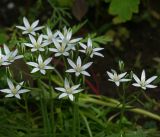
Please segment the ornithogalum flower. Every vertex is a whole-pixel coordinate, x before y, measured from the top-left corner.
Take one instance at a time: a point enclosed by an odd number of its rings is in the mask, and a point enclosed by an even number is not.
[[[143,70],[141,75],[141,79],[139,79],[134,73],[133,76],[134,80],[138,83],[134,83],[131,85],[138,87],[140,87],[145,90],[148,88],[156,88],[157,86],[149,84],[157,78],[157,76],[153,76],[150,78],[146,80],[146,77],[145,70]]]
[[[18,28],[22,30],[23,30],[22,34],[29,34],[36,35],[36,33],[35,32],[45,27],[43,26],[37,27],[37,26],[39,22],[39,20],[34,21],[30,26],[30,24],[27,18],[25,17],[23,17],[23,20],[24,26],[15,26]]]
[[[81,92],[83,89],[78,89],[80,86],[80,84],[72,86],[71,87],[67,78],[65,78],[64,85],[64,87],[56,87],[55,89],[62,92],[63,93],[59,95],[59,99],[64,97],[68,96],[71,101],[75,100],[74,99],[73,93],[74,94]]]
[[[82,62],[80,57],[78,56],[76,63],[76,65],[71,59],[67,59],[69,64],[72,68],[73,69],[69,69],[65,71],[71,73],[75,73],[76,76],[79,76],[81,74],[88,76],[90,76],[90,74],[86,71],[85,70],[91,66],[93,62],[90,62],[84,65],[82,65]]]
[[[84,43],[79,42],[80,46],[84,49],[83,50],[79,50],[79,51],[84,53],[88,55],[92,58],[94,55],[104,57],[101,53],[98,52],[102,50],[105,48],[93,48],[92,43],[92,41],[89,37],[88,40],[87,45],[83,44]]]
[[[7,61],[7,57],[6,56],[2,54],[2,51],[0,47],[0,66],[4,66],[12,64]]]
[[[9,89],[1,89],[0,91],[8,94],[4,97],[11,97],[15,96],[16,98],[21,99],[20,94],[25,93],[31,91],[27,89],[21,89],[24,82],[21,82],[17,85],[15,87],[11,80],[7,78],[7,84],[8,82]]]
[[[48,27],[47,28],[47,35],[43,35],[44,40],[45,38],[44,42],[47,46],[48,45],[52,43],[53,43],[54,40],[58,40],[58,32],[52,33],[51,29]]]
[[[3,45],[5,54],[7,61],[7,62],[11,63],[18,59],[23,58],[23,55],[16,55],[18,54],[18,50],[16,48],[14,51],[10,51],[7,45],[5,44]]]
[[[77,42],[78,42],[83,38],[80,38],[72,39],[72,30],[70,29],[66,30],[68,29],[65,27],[63,28],[63,32],[62,34],[59,30],[58,32],[59,38],[60,36],[60,41],[67,44],[67,45],[72,46],[72,49],[76,49],[73,47],[75,46]]]
[[[54,69],[54,67],[50,66],[47,65],[51,62],[52,58],[49,58],[44,61],[43,60],[41,55],[38,56],[38,61],[37,62],[39,63],[33,62],[27,62],[28,65],[35,67],[31,72],[32,73],[36,73],[34,72],[40,71],[40,74],[41,72],[44,76],[46,74],[46,70],[50,69]]]
[[[31,48],[31,52],[40,51],[45,51],[44,47],[48,45],[45,43],[43,43],[43,37],[41,34],[36,41],[35,38],[31,35],[29,35],[29,36],[31,43],[24,43],[24,45],[30,47]]]
[[[118,86],[119,86],[121,82],[127,82],[131,80],[132,79],[128,79],[124,78],[126,76],[127,72],[122,73],[120,74],[116,74],[118,73],[114,70],[112,70],[112,73],[107,71],[107,73],[109,77],[109,79],[108,80],[115,83],[117,87]]]
[[[62,43],[64,42],[60,43],[56,40],[52,41],[54,42],[55,48],[49,48],[50,51],[55,52],[55,56],[57,57],[62,55],[65,56],[69,56],[69,50],[72,48],[69,44],[67,47],[66,43]]]

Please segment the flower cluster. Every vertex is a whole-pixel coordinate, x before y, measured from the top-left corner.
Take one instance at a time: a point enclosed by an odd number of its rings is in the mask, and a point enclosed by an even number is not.
[[[93,56],[98,56],[103,57],[103,55],[98,52],[104,49],[102,48],[94,48],[93,43],[92,45],[92,41],[89,37],[86,44],[82,43],[82,39],[81,37],[77,38],[73,38],[72,28],[67,29],[65,26],[62,31],[58,30],[54,31],[49,27],[42,26],[38,26],[39,22],[39,20],[37,20],[32,23],[30,23],[26,17],[23,17],[23,22],[24,26],[15,26],[19,29],[22,30],[22,34],[26,36],[25,42],[22,43],[23,46],[25,46],[25,53],[29,52],[28,56],[29,55],[31,55],[31,58],[26,58],[24,54],[24,56],[27,65],[28,65],[32,68],[31,73],[41,72],[39,74],[46,75],[48,71],[46,70],[53,70],[57,69],[53,66],[52,60],[53,60],[52,56],[55,56],[56,58],[60,57],[60,59],[64,58],[63,62],[68,65],[66,65],[65,68],[65,72],[69,74],[70,73],[75,73],[69,78],[65,78],[64,84],[64,88],[60,87],[55,89],[64,92],[58,97],[61,98],[67,96],[68,96],[71,101],[75,100],[73,95],[82,91],[83,90],[78,88],[80,88],[80,83],[72,84],[75,83],[71,80],[73,76],[77,77],[81,77],[82,75],[89,76],[91,75],[86,71],[90,66],[91,66],[93,62],[89,62],[87,58],[93,58]],[[23,57],[22,55],[17,55],[17,48],[15,51],[11,52],[8,47],[4,44],[4,49],[5,55],[3,54],[2,53],[0,48],[0,65],[8,65],[15,60]],[[18,93],[23,93],[17,89],[16,90],[17,95],[13,94],[12,95],[18,98],[20,98]],[[9,86],[10,87],[10,93],[13,93],[13,87]],[[84,61],[80,54],[80,53],[84,53],[86,56],[83,55],[84,59]],[[7,79],[8,85],[11,85],[11,81]],[[9,93],[7,88],[7,90],[1,90],[1,92],[3,92],[8,91],[5,93]],[[40,31],[43,29],[47,30],[45,34],[44,33],[45,31]]]
[[[135,73],[134,75],[133,73],[133,77],[136,83],[131,84],[136,87],[140,87],[144,90],[146,90],[148,88],[156,88],[157,86],[149,84],[152,82],[157,78],[157,76],[153,76],[150,78],[146,80],[146,77],[145,70],[143,70],[141,76],[140,80]],[[127,72],[122,73],[120,74],[116,74],[118,73],[114,70],[112,70],[112,73],[107,71],[107,73],[109,77],[109,78],[108,80],[113,82],[117,85],[115,86],[119,86],[121,82],[127,82],[132,80],[130,79],[126,79],[125,77],[127,74]]]
[[[10,50],[7,45],[3,44],[3,48],[0,48],[0,66],[6,66],[12,64],[16,60],[24,57],[27,65],[28,65],[32,68],[31,73],[35,73],[38,72],[43,75],[47,74],[48,70],[52,70],[56,72],[56,68],[53,66],[53,58],[51,57],[59,58],[59,60],[63,59],[63,61],[65,68],[65,78],[63,87],[56,87],[55,89],[63,93],[59,95],[59,99],[68,96],[71,101],[75,100],[73,95],[78,93],[84,90],[80,88],[80,80],[78,84],[78,80],[74,85],[72,78],[76,79],[80,79],[83,75],[86,76],[91,76],[86,70],[94,63],[87,60],[94,57],[94,56],[98,56],[103,57],[103,56],[100,52],[103,48],[94,47],[91,39],[89,37],[86,43],[82,42],[83,38],[72,38],[72,29],[64,27],[62,31],[59,30],[53,31],[50,27],[38,26],[39,20],[34,21],[33,23],[29,23],[28,19],[25,16],[23,19],[24,26],[16,26],[17,28],[22,30],[22,34],[28,36],[26,40],[22,43],[25,47],[29,54],[32,58],[28,58],[24,55],[18,55],[18,49],[11,51]],[[19,83],[18,85],[14,86],[13,82],[9,79],[7,79],[7,84],[8,82],[9,89],[1,89],[0,91],[8,94],[4,97],[11,97],[15,96],[16,98],[21,99],[19,94],[24,93],[30,91],[27,89],[21,89],[24,82]],[[145,90],[148,88],[155,88],[156,86],[149,84],[157,78],[157,76],[154,76],[146,80],[145,72],[143,69],[140,80],[134,73],[133,77],[136,82],[132,84],[133,86],[140,87]],[[131,81],[131,78],[126,78],[127,72],[119,74],[114,70],[110,70],[113,72],[107,72],[109,78],[108,80],[115,83],[117,87],[123,82],[127,82]],[[44,28],[47,31],[44,35],[41,30]],[[80,53],[83,53],[82,57]],[[123,65],[120,66],[123,68]]]

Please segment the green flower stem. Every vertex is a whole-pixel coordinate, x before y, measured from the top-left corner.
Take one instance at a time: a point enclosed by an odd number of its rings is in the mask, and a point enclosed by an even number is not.
[[[79,108],[78,101],[79,95],[77,95],[79,94],[75,95],[75,99],[73,111],[74,111],[73,114],[73,137],[77,137],[77,134],[79,137],[80,129],[80,125],[79,121],[80,123],[79,118]]]
[[[84,116],[82,112],[80,112],[80,114],[82,117],[85,123],[90,137],[93,137],[92,132],[90,128],[89,124],[86,117]]]
[[[40,78],[38,81],[39,86],[42,90],[40,93],[40,101],[42,113],[43,120],[44,126],[44,131],[45,135],[48,135],[49,134],[50,135],[51,131],[49,120],[48,116],[47,105],[45,98],[45,96],[44,92],[45,92],[47,91],[43,88],[45,87],[42,87],[40,83],[42,82],[40,82],[41,80]],[[49,136],[47,136],[49,137],[51,137]]]
[[[49,85],[50,91],[49,89],[50,93],[49,91],[50,95],[50,112],[51,110],[50,114],[51,113],[50,115],[51,119],[50,117],[51,121],[51,128],[53,136],[51,137],[55,137],[55,128],[56,130],[55,126],[54,113],[54,101],[52,97],[53,87],[52,89],[51,80],[51,74],[49,74]]]
[[[122,100],[122,104],[121,111],[120,115],[121,113],[120,120],[120,125],[122,129],[123,127],[123,121],[122,121],[124,116],[125,110],[125,88],[123,83],[122,87],[123,95],[121,96]]]
[[[106,97],[106,101],[99,100],[95,98],[89,97],[90,96],[86,97],[88,96],[81,98],[79,98],[79,102],[82,103],[80,102],[85,103],[92,103],[105,106],[110,107],[117,108],[121,109],[122,105],[121,103],[116,100],[112,99],[111,100],[109,99],[107,103],[107,99]],[[156,114],[150,112],[143,109],[133,107],[133,106],[126,105],[125,108],[126,110],[139,114],[143,114],[141,115],[147,116],[153,119],[160,121],[160,116]],[[99,99],[101,98],[100,96]],[[112,102],[110,101],[113,100]]]
[[[31,122],[29,111],[28,106],[27,98],[25,96],[25,107],[27,118],[27,120],[29,124],[28,127],[29,125],[28,129],[27,127],[28,136],[31,137],[30,126],[30,122]]]

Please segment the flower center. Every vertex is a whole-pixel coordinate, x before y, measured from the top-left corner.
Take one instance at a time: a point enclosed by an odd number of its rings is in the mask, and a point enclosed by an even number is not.
[[[36,49],[39,49],[40,48],[40,44],[36,43],[34,45]]]
[[[8,59],[9,63],[10,62],[14,60],[14,57],[13,56],[9,56]]]
[[[77,73],[78,72],[81,72],[82,71],[82,67],[78,64],[76,68]]]
[[[144,87],[146,86],[146,84],[145,80],[142,80],[140,83],[141,86]]]
[[[29,27],[28,30],[29,33],[32,32],[33,28],[32,30],[32,27]]]
[[[45,65],[44,63],[40,63],[39,66],[40,69],[44,69]]]
[[[87,47],[86,49],[86,53],[90,55],[93,51],[92,47]]]
[[[12,94],[15,94],[13,95],[17,94],[17,89],[15,88],[12,89]]]
[[[113,81],[114,80],[115,81],[119,81],[120,80],[118,75],[114,75]]]
[[[70,88],[66,88],[66,92],[69,94],[72,94],[72,89]]]
[[[62,45],[60,49],[60,52],[63,53],[65,49],[65,46]]]

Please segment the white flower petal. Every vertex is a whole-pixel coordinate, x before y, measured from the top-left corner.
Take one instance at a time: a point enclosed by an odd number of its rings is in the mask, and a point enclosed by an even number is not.
[[[114,75],[111,73],[107,71],[108,76],[112,79],[114,78]]]
[[[8,94],[4,97],[11,97],[15,96],[11,93],[12,94]]]
[[[80,90],[75,90],[71,93],[76,94],[82,91],[84,89],[78,89]]]
[[[7,78],[7,82],[10,89],[14,89],[15,88],[11,80]]]
[[[92,41],[89,37],[88,39],[87,44],[88,47],[92,47]]]
[[[15,26],[18,28],[22,30],[26,30],[27,29],[23,26]]]
[[[141,81],[145,81],[146,78],[145,74],[145,70],[143,70],[141,76]]]
[[[92,65],[93,62],[90,62],[82,66],[82,70],[84,70],[88,68]]]
[[[54,67],[50,66],[45,66],[44,69],[54,69]]]
[[[82,62],[81,63],[81,59],[79,55],[76,63],[78,65],[76,66],[81,66]]]
[[[69,44],[70,43],[73,44],[71,43],[76,43],[80,41],[82,38],[78,38],[70,40]]]
[[[123,73],[118,75],[120,79],[124,77],[127,73],[127,72]]]
[[[34,45],[29,43],[24,43],[24,45],[30,47],[34,47]]]
[[[60,99],[67,96],[69,94],[65,93],[63,93],[59,95],[61,96],[57,97]]]
[[[66,92],[66,89],[65,88],[57,87],[54,89],[61,91],[62,92]]]
[[[34,28],[34,31],[36,31],[40,30],[44,28],[44,26],[42,26]]]
[[[36,42],[35,38],[31,35],[29,33],[29,37],[32,43],[32,44],[36,44]]]
[[[76,85],[75,85],[70,88],[73,90],[74,90],[80,87],[80,84]]]
[[[23,17],[23,22],[26,28],[29,28],[30,26],[30,25],[27,18],[25,17]]]
[[[119,83],[121,82],[117,81],[114,83],[118,86],[121,84]]]
[[[140,79],[134,74],[133,75],[134,80],[138,83],[140,83]]]
[[[40,70],[39,68],[35,68],[30,72],[33,73],[34,73]]]
[[[42,57],[39,53],[38,59],[38,63],[41,64],[43,61]]]
[[[40,69],[40,71],[44,76],[46,73],[46,71],[42,69]]]
[[[100,53],[96,52],[95,52],[92,54],[102,57],[104,57],[104,55]]]
[[[71,73],[76,72],[74,69],[69,69],[65,71]]]
[[[10,51],[7,45],[5,44],[2,46],[4,47],[4,51],[6,55],[10,54]]]
[[[44,63],[46,65],[48,65],[52,60],[52,58],[49,58],[45,60]]]
[[[70,100],[73,101],[74,100],[74,96],[71,94],[68,95]]]
[[[32,23],[31,27],[34,28],[38,25],[39,21],[40,20],[36,20],[36,21]]]
[[[0,91],[6,93],[11,93],[11,90],[9,89],[3,89],[1,90]]]
[[[57,52],[59,51],[55,48],[49,48],[49,51],[56,52]]]
[[[158,86],[153,85],[149,85],[151,84],[145,86],[148,88],[156,88]]]
[[[89,72],[83,71],[80,73],[87,76],[90,76],[90,74],[88,73]]]
[[[22,89],[18,91],[18,94],[29,92],[31,90],[26,89]]]
[[[137,87],[141,87],[141,85],[137,83],[133,83],[132,85]]]
[[[25,63],[27,64],[34,67],[38,67],[38,64],[34,62],[29,62]]]
[[[69,65],[73,67],[71,68],[76,68],[76,66],[74,62],[72,60],[68,59],[67,59],[69,64],[71,64]]]
[[[18,94],[16,94],[15,97],[19,99],[21,99],[20,95]]]
[[[152,77],[147,80],[146,79],[146,84],[149,84],[157,78],[157,76],[152,76]]]

